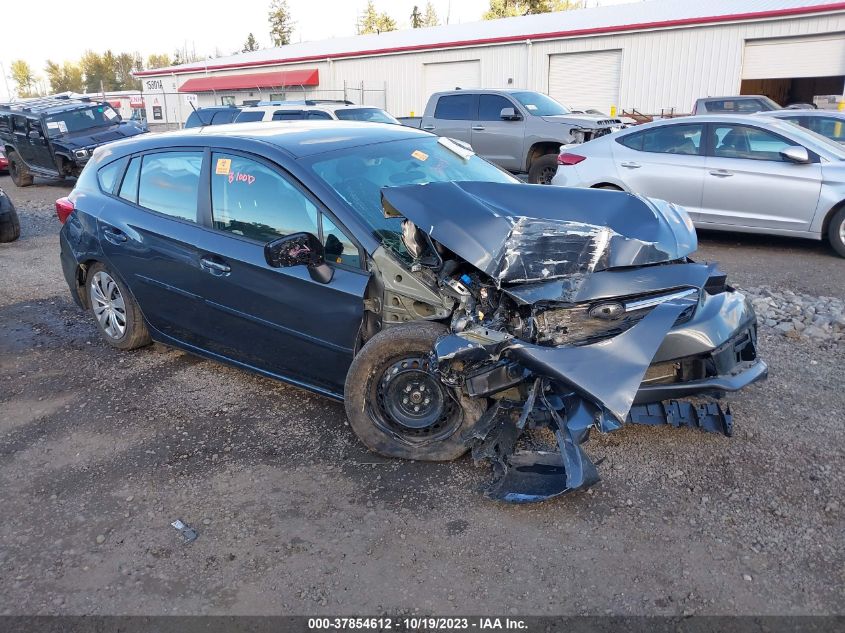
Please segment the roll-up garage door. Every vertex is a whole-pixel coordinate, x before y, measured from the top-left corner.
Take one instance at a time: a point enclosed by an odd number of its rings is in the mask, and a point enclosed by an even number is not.
[[[595,108],[607,113],[612,105],[619,106],[619,96],[621,69],[621,50],[560,54],[550,56],[549,73],[549,95],[570,107],[579,109],[588,108]]]
[[[742,79],[765,79],[838,76],[845,75],[845,32],[821,36],[771,39],[765,40],[751,40],[746,42],[743,64]]]
[[[425,64],[425,76],[426,98],[435,92],[459,89],[475,89],[480,88],[480,60],[465,61],[436,63]]]

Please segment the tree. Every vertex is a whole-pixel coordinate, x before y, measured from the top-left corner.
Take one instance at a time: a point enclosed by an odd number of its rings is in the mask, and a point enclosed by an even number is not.
[[[117,71],[116,73],[117,60],[116,56],[108,49],[102,56],[93,51],[87,50],[83,55],[80,61],[80,65],[84,75],[84,83],[86,92],[98,92],[101,90],[115,90],[117,85]]]
[[[252,32],[251,34],[250,32],[242,50],[243,53],[259,50],[260,47]]]
[[[129,53],[121,53],[115,57],[115,65],[114,69],[115,73],[116,84],[115,88],[119,90],[133,90],[140,89],[140,82],[131,74],[136,68],[136,57]]]
[[[358,26],[358,34],[366,34],[393,31],[397,29],[397,25],[394,19],[386,12],[378,13],[374,5],[373,0],[369,0],[363,16],[360,20]]]
[[[49,88],[51,93],[72,92],[84,92],[83,72],[79,65],[68,62],[64,62],[62,66],[57,63],[48,60],[45,67]]]
[[[429,1],[427,2],[425,12],[422,19],[422,26],[425,27],[439,26],[440,22],[433,4]]]
[[[419,10],[417,5],[414,5],[411,16],[411,24],[412,28],[422,28],[422,16]]]
[[[282,46],[290,44],[295,23],[292,18],[292,16],[286,0],[273,0],[270,6],[268,17],[270,25],[270,36],[275,46]]]
[[[10,68],[11,76],[16,85],[16,89],[18,96],[23,98],[35,96],[36,88],[36,78],[29,64],[23,60],[14,60],[11,64]]]
[[[490,0],[490,9],[482,15],[483,19],[490,20],[500,18],[578,9],[583,7],[583,0]]]
[[[172,65],[170,56],[166,54],[150,54],[147,60],[147,69],[155,69],[167,67]]]

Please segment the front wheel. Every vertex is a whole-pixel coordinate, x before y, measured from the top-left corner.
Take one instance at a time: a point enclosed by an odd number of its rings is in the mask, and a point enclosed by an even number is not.
[[[557,160],[558,154],[548,154],[538,158],[530,164],[528,182],[532,184],[542,184],[547,185],[552,183],[552,180],[556,174],[558,166]]]
[[[389,327],[368,341],[353,361],[345,382],[345,409],[352,429],[367,448],[385,456],[424,461],[441,461],[457,459],[468,450],[461,436],[476,423],[486,408],[486,401],[465,397],[457,390],[444,385],[431,365],[432,348],[437,338],[449,331],[444,325],[428,322],[413,322]]]
[[[838,255],[845,257],[845,206],[834,215],[828,227],[828,240]]]

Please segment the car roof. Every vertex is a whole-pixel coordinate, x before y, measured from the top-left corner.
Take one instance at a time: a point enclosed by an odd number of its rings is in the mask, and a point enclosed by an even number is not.
[[[698,101],[721,100],[743,100],[752,99],[769,98],[764,95],[728,95],[724,96],[703,97],[696,100]]]
[[[22,116],[38,116],[99,106],[108,106],[108,103],[89,99],[71,99],[50,97],[19,100],[15,102],[0,104],[0,113],[5,113],[14,114]]]
[[[320,110],[332,112],[338,110],[367,108],[374,109],[381,109],[376,106],[352,104],[334,103],[283,103],[276,105],[266,105],[246,106],[242,107],[242,111],[264,111],[262,112],[285,110],[291,111],[308,110]]]
[[[795,115],[808,116],[830,116],[845,119],[845,111],[817,109],[785,109],[777,111],[772,111],[761,113],[756,113],[775,117],[776,118],[782,118]]]
[[[125,153],[170,147],[184,146],[186,140],[191,140],[190,145],[212,144],[230,139],[240,139],[253,140],[275,146],[296,158],[359,146],[398,140],[434,137],[430,133],[401,125],[351,121],[317,120],[238,123],[190,128],[153,135],[143,135],[112,144]]]

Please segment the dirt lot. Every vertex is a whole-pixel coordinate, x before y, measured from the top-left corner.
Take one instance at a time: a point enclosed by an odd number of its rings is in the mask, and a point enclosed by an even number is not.
[[[651,614],[786,614],[843,613],[845,578],[844,495],[845,346],[796,341],[764,331],[761,350],[771,367],[770,379],[731,399],[737,432],[732,439],[690,430],[631,428],[591,440],[586,450],[601,463],[602,482],[590,492],[534,506],[500,506],[478,494],[490,474],[466,458],[455,463],[431,464],[392,461],[367,453],[350,432],[341,406],[303,391],[158,346],[129,353],[114,352],[99,340],[92,319],[72,305],[60,271],[53,202],[67,187],[46,183],[22,191],[0,177],[21,211],[22,239],[0,248],[0,614],[346,613]],[[749,286],[764,284],[818,295],[845,296],[845,262],[816,242],[703,234],[700,258],[720,260],[735,282]],[[198,540],[185,546],[169,523],[178,517],[201,531]]]

